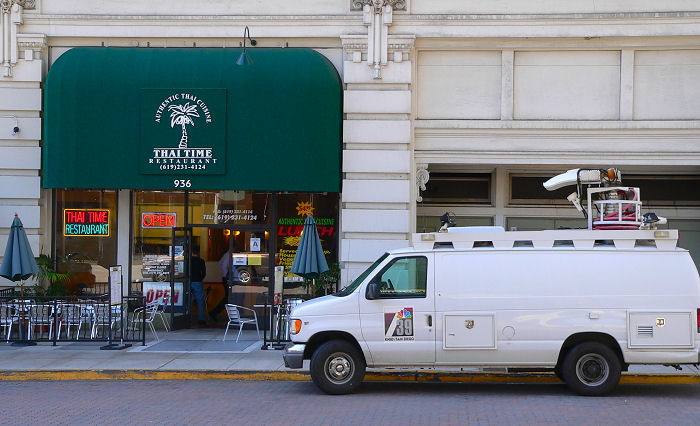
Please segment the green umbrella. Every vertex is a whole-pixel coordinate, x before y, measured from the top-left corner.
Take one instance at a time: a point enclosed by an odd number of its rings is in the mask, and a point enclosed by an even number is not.
[[[15,213],[15,217],[11,226],[8,241],[0,269],[0,276],[4,277],[14,282],[20,281],[22,306],[24,303],[23,286],[24,280],[38,273],[38,267],[21,221]],[[23,306],[22,310],[23,314],[23,321],[25,310]],[[23,328],[20,325],[20,334]],[[21,334],[19,339],[23,340]],[[30,342],[24,342],[26,345]]]
[[[9,236],[2,263],[0,266],[0,276],[4,277],[14,282],[26,280],[29,277],[38,273],[38,267],[27,237],[21,221],[15,213],[15,217],[11,226]]]
[[[291,272],[302,277],[316,279],[322,273],[329,270],[325,257],[318,233],[316,223],[312,216],[308,215],[304,223],[304,228],[296,254],[291,268]]]

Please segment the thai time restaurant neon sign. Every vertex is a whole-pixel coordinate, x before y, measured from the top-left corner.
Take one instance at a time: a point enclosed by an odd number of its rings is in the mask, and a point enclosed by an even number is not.
[[[63,214],[64,219],[63,236],[78,236],[107,237],[110,235],[110,211],[107,209],[64,209]]]

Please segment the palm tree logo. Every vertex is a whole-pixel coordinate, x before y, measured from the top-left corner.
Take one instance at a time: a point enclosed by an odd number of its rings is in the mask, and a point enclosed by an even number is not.
[[[180,125],[182,130],[182,135],[179,143],[178,148],[183,149],[187,148],[188,138],[186,127],[189,124],[194,126],[195,124],[191,117],[200,117],[195,104],[190,105],[188,101],[185,105],[171,105],[167,108],[170,112],[171,122],[172,129],[176,125]]]

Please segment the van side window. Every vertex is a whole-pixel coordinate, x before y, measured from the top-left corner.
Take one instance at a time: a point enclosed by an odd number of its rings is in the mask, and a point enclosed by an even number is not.
[[[398,258],[384,268],[378,275],[373,278],[373,282],[378,284],[380,298],[414,298],[426,296],[427,269],[427,257],[408,257],[406,258]]]

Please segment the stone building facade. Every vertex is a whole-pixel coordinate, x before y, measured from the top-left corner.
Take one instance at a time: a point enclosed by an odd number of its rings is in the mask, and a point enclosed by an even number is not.
[[[645,201],[681,231],[681,245],[700,252],[700,119],[700,6],[692,0],[606,0],[509,0],[485,2],[474,0],[316,0],[251,2],[247,0],[155,0],[146,2],[94,0],[0,0],[0,254],[15,211],[21,216],[35,252],[52,252],[53,190],[42,186],[42,93],[48,70],[61,55],[73,47],[192,48],[240,48],[245,26],[258,44],[248,50],[254,59],[255,48],[311,48],[331,60],[343,82],[342,165],[339,248],[343,282],[348,282],[385,250],[406,246],[411,232],[434,229],[441,214],[450,210],[462,225],[501,225],[509,229],[539,229],[580,224],[579,214],[564,202],[542,193],[535,183],[575,166],[618,167],[635,182],[652,186]],[[116,260],[128,259],[130,246],[125,233]],[[128,201],[128,194],[119,194],[120,200]]]

